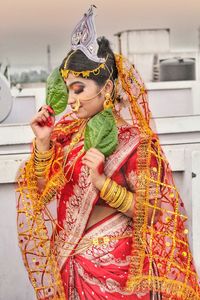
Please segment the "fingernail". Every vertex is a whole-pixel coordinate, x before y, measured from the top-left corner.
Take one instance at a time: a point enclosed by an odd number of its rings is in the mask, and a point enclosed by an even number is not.
[[[54,115],[55,113],[53,109],[49,106],[47,108],[50,113]]]

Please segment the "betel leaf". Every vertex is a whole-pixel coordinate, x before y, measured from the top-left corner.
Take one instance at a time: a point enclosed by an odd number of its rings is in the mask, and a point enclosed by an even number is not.
[[[64,111],[67,105],[68,101],[68,91],[65,83],[60,73],[59,68],[55,68],[48,77],[47,79],[46,92],[46,104],[52,107],[55,112],[56,116],[57,115]]]
[[[118,134],[116,125],[114,117],[111,109],[106,109],[97,114],[88,121],[85,131],[84,143],[84,147],[86,151],[90,149],[92,147],[97,149],[101,152],[107,157],[112,154],[115,150],[117,146],[118,142]]]

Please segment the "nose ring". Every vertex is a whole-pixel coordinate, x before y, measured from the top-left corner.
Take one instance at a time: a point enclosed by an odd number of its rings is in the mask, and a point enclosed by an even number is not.
[[[78,98],[75,103],[74,107],[72,107],[72,111],[75,112],[77,112],[79,109],[80,105],[80,101]]]

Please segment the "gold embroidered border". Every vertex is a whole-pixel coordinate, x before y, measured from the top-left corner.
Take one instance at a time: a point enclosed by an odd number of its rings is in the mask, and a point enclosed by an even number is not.
[[[147,276],[143,275],[142,277],[131,277],[127,287],[128,290],[132,290],[133,292],[137,292],[143,290],[151,290],[155,292],[159,292],[166,296],[173,297],[178,300],[200,300],[200,296],[198,292],[198,286],[196,287],[196,291],[191,287],[183,283],[176,280],[172,280],[165,278],[161,277],[151,276],[151,278],[150,279],[148,275]]]

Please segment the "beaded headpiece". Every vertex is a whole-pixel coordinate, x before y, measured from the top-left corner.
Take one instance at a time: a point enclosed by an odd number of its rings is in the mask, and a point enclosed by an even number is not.
[[[97,7],[93,5],[92,4],[87,13],[85,13],[83,17],[80,21],[76,26],[72,33],[71,40],[72,50],[80,50],[91,60],[98,63],[102,63],[105,62],[105,58],[99,58],[97,55],[98,50],[98,46],[96,32],[94,21],[94,8],[96,8]]]

